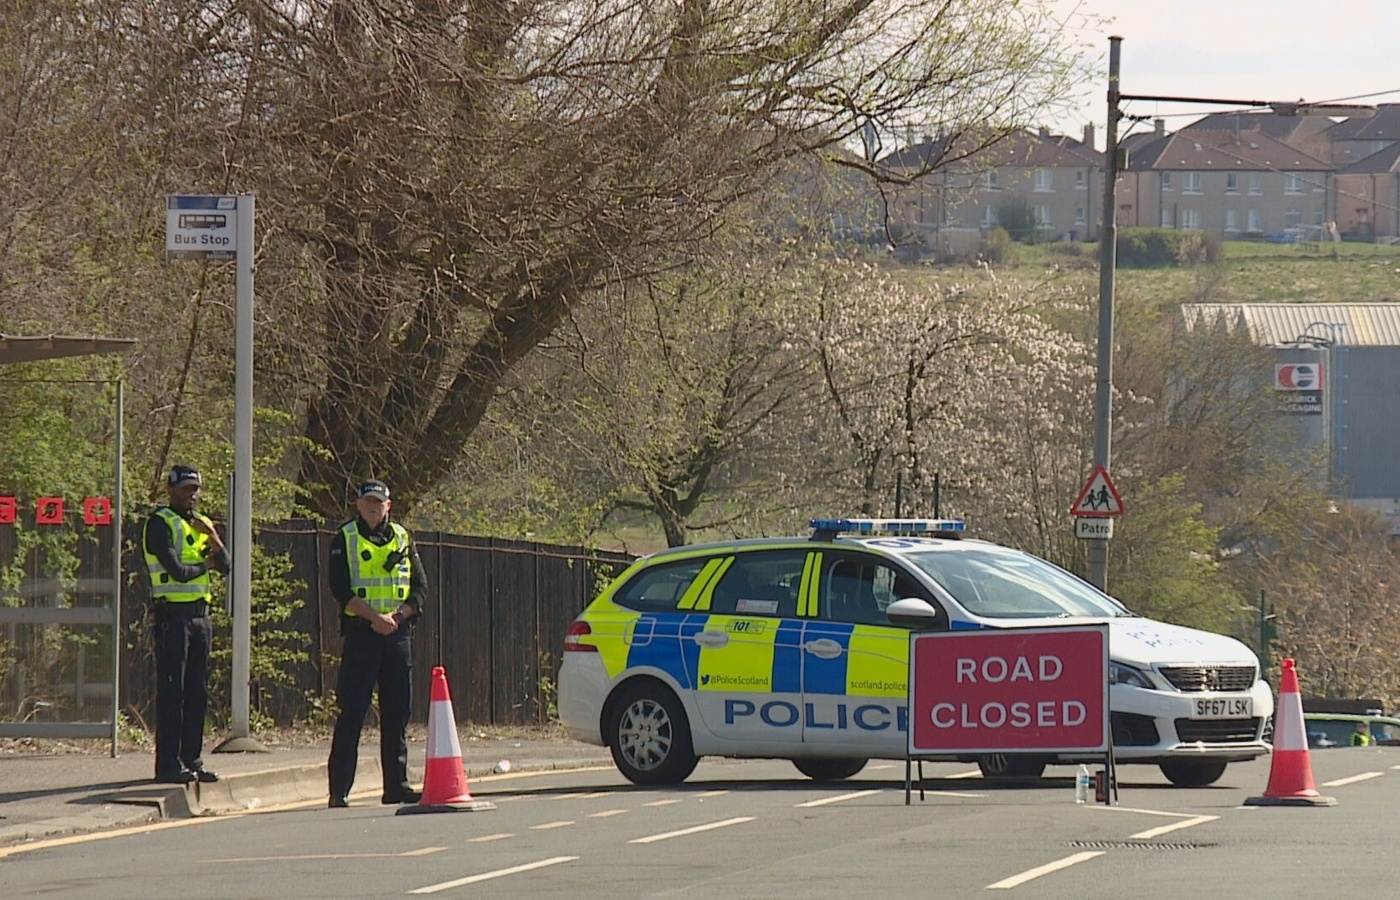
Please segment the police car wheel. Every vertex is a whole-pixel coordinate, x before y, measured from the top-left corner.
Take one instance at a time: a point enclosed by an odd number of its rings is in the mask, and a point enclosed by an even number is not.
[[[803,759],[793,760],[794,766],[803,774],[816,781],[830,781],[847,779],[859,773],[869,761],[863,758],[843,758],[841,759]]]
[[[999,754],[991,754],[977,758],[978,766],[984,778],[993,779],[1024,778],[1041,778],[1048,762],[1042,757],[1027,755]]]
[[[1158,764],[1164,776],[1175,785],[1185,787],[1203,787],[1213,784],[1223,776],[1227,766],[1227,762],[1215,760],[1172,760]]]
[[[685,780],[699,762],[693,751],[689,726],[679,700],[663,684],[636,684],[617,699],[609,730],[609,744],[614,761],[620,772],[631,782],[642,785],[676,784]]]

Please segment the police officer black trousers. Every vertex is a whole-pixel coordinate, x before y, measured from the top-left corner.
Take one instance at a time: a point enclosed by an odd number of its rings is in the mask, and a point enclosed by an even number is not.
[[[196,772],[202,768],[201,756],[207,705],[207,680],[211,643],[212,625],[204,602],[160,604],[156,610],[153,629],[157,674],[156,777],[175,775],[184,770]]]
[[[389,636],[376,634],[366,623],[352,622],[346,625],[337,684],[337,695],[340,712],[336,721],[328,766],[330,797],[342,798],[349,794],[355,780],[360,736],[374,689],[378,686],[381,738],[380,743],[383,795],[386,802],[392,802],[413,792],[408,780],[406,730],[411,708],[411,630],[403,627]]]

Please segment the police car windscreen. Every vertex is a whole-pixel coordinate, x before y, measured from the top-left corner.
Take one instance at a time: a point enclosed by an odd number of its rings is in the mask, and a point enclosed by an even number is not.
[[[1035,557],[1017,551],[967,548],[953,552],[911,552],[903,556],[928,574],[971,614],[991,618],[1062,617],[1108,617],[1134,615],[1128,610],[1069,573]]]

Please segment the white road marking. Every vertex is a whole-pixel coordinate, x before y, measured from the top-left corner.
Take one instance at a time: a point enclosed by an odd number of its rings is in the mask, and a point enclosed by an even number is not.
[[[574,821],[556,821],[530,826],[531,830],[550,830],[573,825]]]
[[[708,798],[721,796],[729,793],[729,789],[720,789],[696,793],[694,796],[701,798]]]
[[[1208,815],[1193,817],[1167,825],[1130,835],[1130,839],[1147,840],[1171,832],[1204,823],[1217,820],[1220,816]]]
[[[941,777],[945,780],[961,779],[978,778],[983,777],[980,769],[967,772],[959,773],[943,776]]]
[[[513,833],[496,833],[468,839],[468,842],[476,843],[480,842],[482,843],[511,838],[515,836]]]
[[[754,821],[756,817],[738,817],[691,828],[634,839],[628,842],[634,844],[646,844],[683,836],[699,833],[733,825],[741,824]]]
[[[642,804],[646,807],[660,807],[675,804],[682,802],[680,799],[663,799]]]
[[[1095,804],[1090,808],[1099,810],[1117,812],[1126,812],[1166,817],[1177,818],[1193,818],[1194,814],[1175,813],[1166,811],[1116,806],[1108,806],[1101,804]]]
[[[604,791],[597,791],[599,792],[583,793],[575,795],[573,796],[577,799],[594,799],[613,795],[612,792]]]
[[[987,886],[987,889],[1008,889],[1016,887],[1026,882],[1099,856],[1104,855],[1105,851],[1084,851],[1032,869]]]
[[[863,798],[881,793],[881,790],[865,790],[839,795],[831,796],[795,805],[795,808],[811,808],[844,801],[849,800]]]
[[[630,810],[624,809],[611,809],[597,812],[591,814],[587,817],[598,818],[608,817],[626,813]]]
[[[1363,773],[1349,777],[1326,782],[1321,785],[1323,787],[1334,787],[1343,786],[1363,781],[1369,780],[1376,777],[1380,777],[1385,773],[1372,771]]]
[[[480,874],[411,890],[408,894],[431,894],[457,887],[481,882],[497,878],[529,871],[576,860],[578,856],[563,856],[546,859],[536,862]]]

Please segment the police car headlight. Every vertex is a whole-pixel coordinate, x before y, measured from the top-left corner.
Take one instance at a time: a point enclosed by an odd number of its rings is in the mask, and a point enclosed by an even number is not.
[[[1122,663],[1110,661],[1109,670],[1109,683],[1126,685],[1148,689],[1152,689],[1153,685],[1144,673],[1137,669]]]

